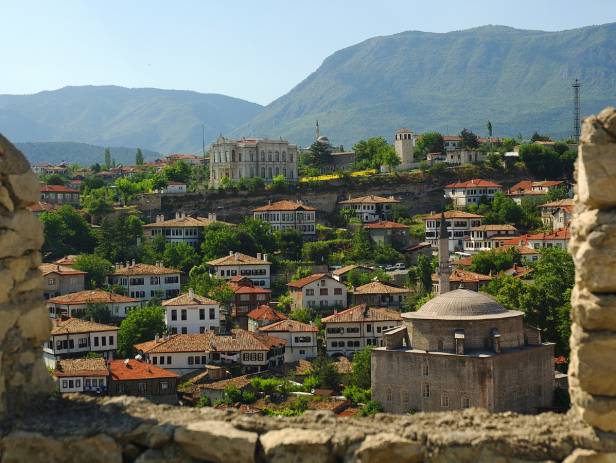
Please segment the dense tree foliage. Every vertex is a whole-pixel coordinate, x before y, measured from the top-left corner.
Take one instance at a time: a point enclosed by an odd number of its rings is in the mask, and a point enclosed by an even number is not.
[[[190,270],[189,275],[188,287],[193,289],[196,293],[222,303],[228,303],[232,301],[234,294],[232,290],[226,282],[226,281],[210,274],[208,266],[203,264],[194,267]]]
[[[384,137],[373,137],[366,140],[361,140],[353,146],[356,157],[355,167],[359,169],[365,169],[369,168],[378,169],[383,165],[393,168],[397,166],[400,161],[392,145],[390,145]]]
[[[45,240],[42,249],[43,254],[49,258],[58,258],[70,254],[78,254],[91,252],[96,244],[96,238],[91,228],[85,219],[72,207],[68,205],[64,205],[55,211],[48,211],[44,212],[39,216],[44,228],[44,236]]]
[[[521,264],[522,259],[518,250],[514,248],[510,248],[504,251],[495,249],[488,251],[480,252],[472,256],[472,263],[470,269],[472,271],[486,275],[491,274],[495,275],[499,272],[510,268],[515,264]]]
[[[113,263],[140,259],[140,248],[139,244],[143,238],[142,222],[135,215],[121,214],[116,216],[107,216],[103,219],[100,230],[100,241],[95,251],[97,255],[101,256]]]
[[[352,362],[353,368],[351,376],[351,384],[362,389],[369,389],[371,386],[371,347],[367,347],[354,354]]]
[[[164,320],[164,309],[159,306],[148,306],[132,310],[128,313],[126,318],[121,322],[118,333],[118,352],[120,356],[128,358],[134,356],[134,344],[140,343],[154,339],[156,335],[161,335],[165,332],[166,326]]]
[[[521,145],[519,150],[520,160],[523,161],[530,173],[537,178],[546,179],[558,179],[566,176],[567,178],[572,179],[574,165],[577,154],[574,150],[569,150],[567,145],[561,144],[556,144],[552,147],[534,143]],[[563,150],[566,146],[567,150]]]
[[[85,281],[87,289],[99,288],[103,287],[106,281],[106,277],[113,271],[113,264],[108,260],[95,254],[83,254],[78,257],[73,267],[88,273]]]
[[[136,152],[135,159],[135,164],[138,166],[140,166],[144,164],[144,157],[141,149],[139,147]]]
[[[479,140],[477,135],[471,131],[464,128],[460,133],[461,140],[460,147],[464,149],[475,149],[479,148]]]
[[[415,152],[416,157],[425,158],[428,153],[441,153],[445,151],[443,137],[440,133],[436,132],[427,132],[420,135],[416,143]]]

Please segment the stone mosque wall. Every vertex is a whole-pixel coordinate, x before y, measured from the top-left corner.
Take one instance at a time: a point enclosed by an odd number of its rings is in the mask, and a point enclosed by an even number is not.
[[[38,183],[23,155],[0,135],[0,462],[86,462],[90,463],[151,462],[353,462],[532,462],[563,461],[567,463],[616,462],[616,289],[616,110],[610,108],[584,122],[578,165],[577,203],[573,225],[571,250],[577,271],[573,302],[571,385],[574,408],[568,415],[545,414],[530,416],[509,413],[491,414],[479,408],[447,413],[423,413],[401,416],[382,414],[369,418],[340,419],[328,412],[309,412],[297,418],[273,418],[218,411],[212,408],[196,409],[154,405],[142,399],[124,397],[97,399],[81,396],[49,397],[50,381],[40,358],[40,344],[48,337],[50,325],[43,303],[38,270],[42,240],[41,226],[26,208],[38,199]]]

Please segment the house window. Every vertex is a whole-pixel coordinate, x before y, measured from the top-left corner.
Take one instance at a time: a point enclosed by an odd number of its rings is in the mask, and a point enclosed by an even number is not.
[[[172,358],[171,356],[167,356],[167,363],[169,366],[172,362]]]
[[[386,400],[389,402],[393,401],[392,400],[392,390],[389,388],[387,388],[386,393]]]
[[[425,362],[422,366],[422,375],[425,376],[429,376],[429,365],[426,363]]]
[[[205,309],[199,309],[199,318],[200,320],[204,320],[205,318]]]
[[[178,320],[177,319],[177,311],[176,309],[172,309],[171,312],[171,319],[174,321]]]
[[[48,278],[47,283],[48,281],[48,285],[55,285],[55,279],[53,278]]]
[[[181,330],[181,334],[187,334],[187,327],[182,327]]]
[[[62,386],[64,389],[68,388],[68,382],[67,380],[63,380],[62,382]]]
[[[141,394],[145,394],[146,392],[146,384],[145,382],[142,382],[138,383],[138,392]]]
[[[97,347],[98,347],[99,343],[99,339],[98,337],[94,337],[94,346]]]
[[[169,385],[168,381],[161,381],[160,384],[160,388],[161,392],[164,391],[168,391],[169,387]]]
[[[469,408],[470,406],[470,399],[467,397],[462,397],[461,403],[461,407],[464,408]]]
[[[424,383],[422,389],[422,394],[424,398],[429,398],[430,396],[430,387],[429,383]]]
[[[341,295],[342,293],[342,288],[334,288],[334,295]]]
[[[448,408],[449,406],[449,398],[447,394],[446,393],[442,393],[444,394],[441,394],[441,407]]]
[[[402,403],[404,409],[408,409],[409,403],[409,392],[407,391],[403,391],[401,395]]]
[[[110,346],[114,344],[114,338],[113,336],[109,336],[109,344]]]
[[[194,363],[194,358],[193,356],[189,356],[188,359],[188,365],[193,365]]]
[[[216,317],[215,309],[214,308],[210,308],[209,311],[209,318],[210,320],[214,320]]]
[[[157,363],[157,358],[155,355],[152,359],[152,362],[155,366]]]
[[[320,288],[320,295],[323,296],[327,296],[328,294],[328,288]]]
[[[185,321],[186,319],[187,321],[187,311],[186,309],[182,309],[181,312],[181,320]]]

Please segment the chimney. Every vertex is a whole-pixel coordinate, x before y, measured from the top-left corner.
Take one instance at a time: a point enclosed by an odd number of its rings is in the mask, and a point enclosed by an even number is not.
[[[260,260],[262,259],[262,255],[261,253],[257,253],[257,259]]]
[[[240,260],[239,259],[239,252],[235,252],[234,256],[236,261]]]
[[[155,337],[155,342],[156,344],[159,343],[160,339],[158,334],[156,334]]]
[[[179,212],[175,212],[175,219],[179,219],[180,218],[180,214]]]
[[[125,261],[125,266],[127,269],[130,265],[130,262],[129,261]]]
[[[266,252],[264,255],[263,253],[263,261],[267,261],[268,255]]]
[[[132,266],[135,266],[135,259],[132,259]]]
[[[233,256],[234,254],[234,253],[231,249],[229,252],[229,256]]]
[[[194,292],[192,288],[189,288],[189,290],[188,294],[190,299],[193,299],[194,297]]]

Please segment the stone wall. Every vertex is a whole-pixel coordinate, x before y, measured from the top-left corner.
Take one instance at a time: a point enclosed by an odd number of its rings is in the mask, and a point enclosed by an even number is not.
[[[338,419],[328,412],[309,412],[298,418],[276,418],[242,415],[208,408],[194,409],[151,404],[142,399],[121,397],[96,399],[80,396],[52,397],[36,402],[50,392],[50,381],[40,358],[40,345],[49,335],[50,324],[43,303],[37,266],[42,238],[40,223],[25,208],[37,200],[38,184],[22,154],[0,135],[0,360],[0,459],[1,463],[24,462],[139,462],[332,462],[534,462],[563,461],[571,463],[616,461],[616,330],[616,200],[616,110],[611,109],[585,121],[578,165],[578,200],[571,248],[577,267],[577,280],[573,300],[571,387],[575,408],[567,415],[546,414],[526,416],[513,413],[491,414],[479,408],[449,413],[433,413],[398,416],[383,414],[370,418]]]
[[[603,431],[616,433],[616,196],[616,109],[608,108],[596,116],[589,117],[584,121],[577,163],[576,205],[572,221],[572,235],[570,249],[576,265],[576,284],[572,298],[573,320],[571,339],[570,389],[575,409],[585,421]]]

